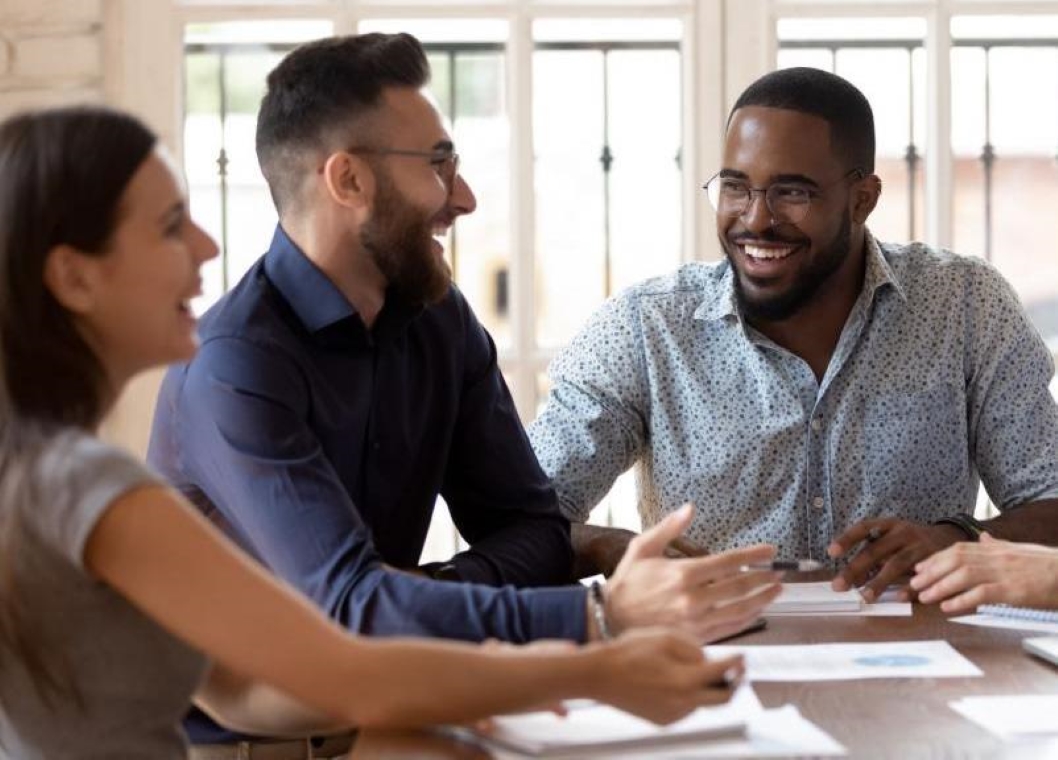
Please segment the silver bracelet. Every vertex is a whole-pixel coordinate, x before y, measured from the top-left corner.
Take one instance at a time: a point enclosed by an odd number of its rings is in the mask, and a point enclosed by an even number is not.
[[[613,638],[606,618],[605,599],[602,585],[597,581],[593,581],[590,586],[590,598],[593,618],[599,635],[602,640],[609,640]]]

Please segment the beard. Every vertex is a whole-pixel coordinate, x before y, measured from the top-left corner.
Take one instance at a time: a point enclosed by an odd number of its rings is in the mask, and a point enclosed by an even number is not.
[[[824,283],[831,278],[848,256],[851,243],[851,217],[846,214],[838,231],[828,245],[820,250],[818,255],[809,267],[797,273],[793,283],[785,291],[770,297],[760,298],[751,297],[746,293],[742,274],[734,264],[733,257],[729,249],[733,244],[722,239],[722,247],[734,271],[734,289],[737,303],[743,315],[751,321],[782,321],[792,316],[810,301]],[[787,242],[770,231],[766,235],[754,236],[759,239],[780,242]]]
[[[447,263],[434,253],[432,232],[435,216],[429,216],[406,201],[386,174],[377,171],[377,186],[375,212],[361,230],[360,242],[391,287],[406,300],[415,305],[427,305],[439,302],[447,293],[452,281],[451,271]]]

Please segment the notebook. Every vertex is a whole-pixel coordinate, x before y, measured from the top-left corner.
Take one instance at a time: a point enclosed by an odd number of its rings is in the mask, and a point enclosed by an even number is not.
[[[609,758],[617,753],[693,742],[738,739],[746,736],[748,718],[760,712],[762,708],[751,688],[745,685],[738,690],[730,703],[716,707],[700,708],[677,722],[664,726],[659,726],[609,706],[585,700],[571,704],[568,716],[561,717],[547,711],[497,717],[491,730],[485,734],[466,727],[444,727],[443,733],[492,751],[504,751],[522,756],[544,758],[588,757]]]
[[[1012,606],[1001,604],[995,605],[982,605],[977,608],[977,614],[989,615],[1037,622],[1058,623],[1058,610],[1047,610]]]
[[[1036,656],[1058,665],[1058,636],[1048,636],[1046,637],[1034,637],[1023,639],[1022,644],[1023,648],[1030,653]]]

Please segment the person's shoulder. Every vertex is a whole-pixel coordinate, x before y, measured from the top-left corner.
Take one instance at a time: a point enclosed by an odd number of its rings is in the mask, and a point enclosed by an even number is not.
[[[198,330],[201,341],[205,343],[215,338],[238,337],[267,341],[279,339],[286,330],[282,301],[268,279],[262,258],[256,262],[232,288],[218,299],[201,317]]]
[[[879,243],[882,254],[902,286],[911,293],[927,294],[934,299],[946,290],[955,295],[965,295],[968,289],[986,289],[1006,293],[1010,291],[1010,285],[994,266],[980,257],[956,253],[948,249],[933,247],[919,241],[905,244]]]
[[[146,464],[126,450],[77,428],[65,428],[39,433],[35,459],[35,480],[39,485],[48,484],[62,488],[76,483],[75,490],[86,491],[91,482],[104,482],[118,476],[126,480],[156,480],[157,476]]]

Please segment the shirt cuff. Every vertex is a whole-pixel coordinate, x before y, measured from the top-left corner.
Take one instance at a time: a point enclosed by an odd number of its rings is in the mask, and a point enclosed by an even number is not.
[[[574,586],[526,589],[519,592],[526,601],[529,614],[529,631],[531,640],[554,638],[566,639],[584,643],[587,639],[587,625],[586,614],[588,589],[580,585]]]

